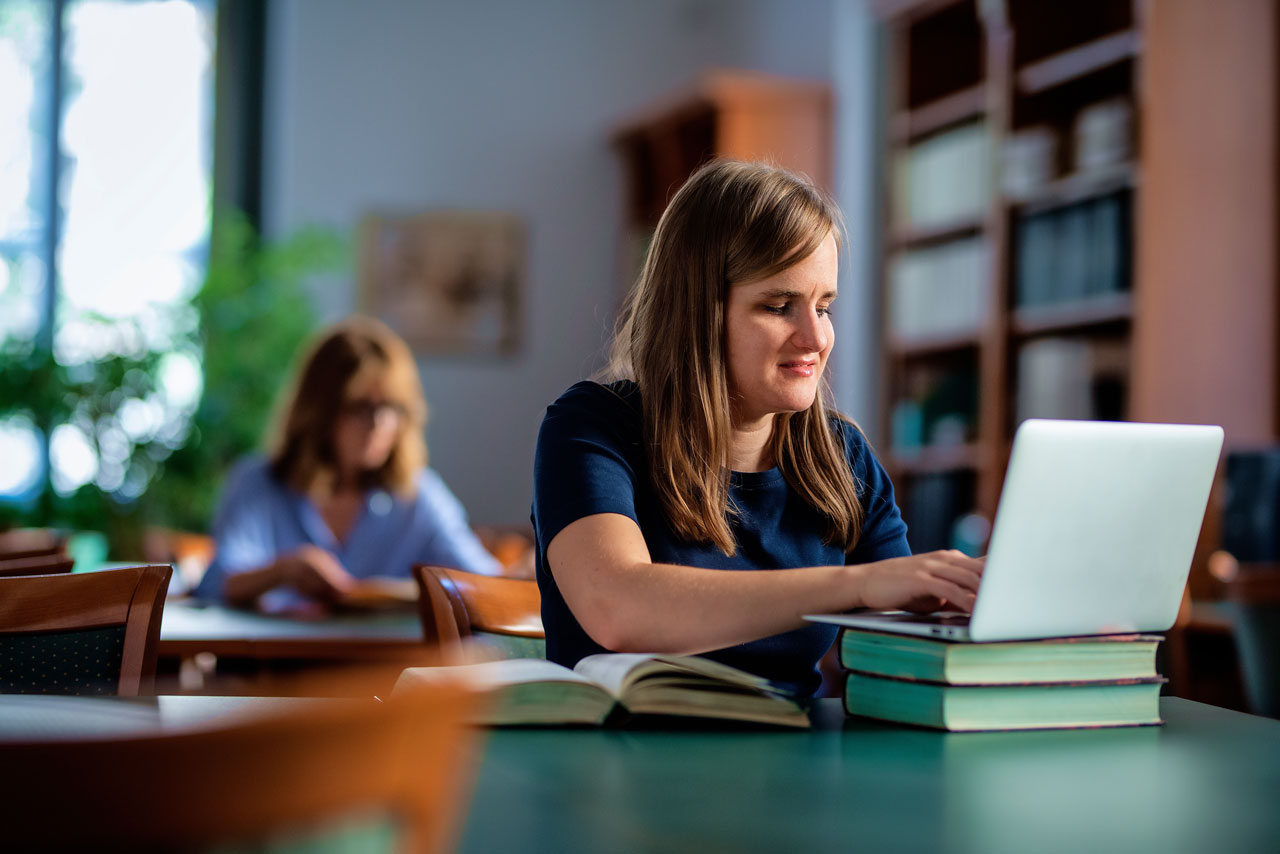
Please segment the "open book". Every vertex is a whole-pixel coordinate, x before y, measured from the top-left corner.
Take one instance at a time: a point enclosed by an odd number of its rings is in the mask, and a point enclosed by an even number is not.
[[[573,670],[543,659],[517,659],[441,667],[411,667],[404,670],[396,683],[396,691],[430,680],[462,677],[492,691],[495,696],[480,723],[492,725],[547,725],[564,724],[597,725],[631,715],[670,715],[721,719],[799,727],[809,727],[808,714],[793,697],[775,689],[768,680],[698,656],[671,656],[648,654],[598,654],[581,659]]]

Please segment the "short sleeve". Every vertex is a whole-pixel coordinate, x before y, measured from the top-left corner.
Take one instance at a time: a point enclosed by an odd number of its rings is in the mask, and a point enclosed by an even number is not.
[[[202,599],[221,599],[225,580],[228,575],[265,566],[275,558],[277,550],[269,504],[274,490],[264,461],[256,457],[238,462],[228,475],[212,525],[211,533],[215,542],[215,556],[195,592]]]
[[[418,562],[450,567],[484,575],[499,575],[503,571],[500,563],[483,546],[470,527],[463,506],[435,471],[427,469],[420,475],[414,523],[423,539],[422,552],[417,558]]]
[[[864,512],[862,532],[857,544],[845,561],[850,564],[865,563],[896,557],[909,556],[911,552],[906,537],[907,528],[896,502],[890,478],[860,431],[851,424],[842,421],[838,427],[842,433]]]
[[[636,497],[637,469],[643,462],[642,429],[634,384],[616,384],[607,387],[593,382],[577,383],[548,408],[540,429],[535,455],[533,516],[539,550],[544,553],[549,543],[564,528],[580,518],[603,513],[617,513],[637,521]]]

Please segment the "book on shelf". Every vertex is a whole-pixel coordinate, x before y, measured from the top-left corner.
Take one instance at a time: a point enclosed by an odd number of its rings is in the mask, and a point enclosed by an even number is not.
[[[1280,448],[1266,448],[1253,450],[1236,449],[1227,454],[1225,462],[1226,498],[1222,521],[1222,548],[1241,563],[1280,563],[1280,530],[1274,522],[1280,515]]]
[[[1134,108],[1127,97],[1118,97],[1097,102],[1082,108],[1075,118],[1073,129],[1075,169],[1081,172],[1101,169],[1128,161],[1133,155]]]
[[[940,367],[930,363],[913,364],[907,369],[903,384],[908,395],[895,402],[892,412],[891,445],[894,454],[904,459],[917,455],[926,448],[953,449],[973,440],[976,434],[977,408],[977,365],[970,359],[966,362]]]
[[[973,470],[924,472],[905,478],[903,516],[908,526],[907,535],[912,551],[916,553],[953,547],[955,525],[958,520],[973,509],[976,479]]]
[[[1015,230],[1016,296],[1018,308],[1034,308],[1071,304],[1130,291],[1132,241],[1131,236],[1132,195],[1124,189],[1098,198],[1088,199],[1046,211],[1019,216]]]
[[[1067,337],[1038,338],[1022,345],[1017,352],[1015,415],[1018,422],[1030,418],[1121,420],[1124,416],[1129,358],[1129,346],[1122,339]]]
[[[984,237],[954,239],[938,245],[902,251],[890,264],[890,320],[894,336],[904,342],[935,336],[974,334],[980,329],[987,311],[987,281],[989,273],[989,243]]]
[[[956,685],[885,677],[850,671],[847,675],[844,698],[845,711],[849,714],[951,731],[974,731],[1091,728],[1160,724],[1159,695],[1163,678],[1023,684]]]
[[[1157,677],[1156,652],[1161,636],[1137,634],[1075,637],[1042,640],[971,643],[935,638],[844,628],[840,634],[837,646],[840,667],[870,675],[957,685],[981,685],[1074,682],[1094,680],[1149,679]]]
[[[999,174],[1001,191],[1005,197],[1016,201],[1032,198],[1050,185],[1056,175],[1060,139],[1057,131],[1049,124],[1041,124],[1012,133],[1005,137],[1001,145]]]
[[[492,702],[479,723],[494,726],[523,725],[604,725],[624,722],[634,716],[668,716],[716,719],[802,728],[810,726],[806,710],[797,700],[766,679],[702,657],[620,653],[586,656],[571,669],[544,659],[515,659],[437,667],[408,667],[401,673],[393,693],[435,680],[464,678],[493,693]]]
[[[934,227],[981,216],[989,205],[991,194],[988,178],[991,141],[985,122],[971,122],[933,135],[911,146],[898,155],[894,166],[893,207],[898,225],[909,227]]]

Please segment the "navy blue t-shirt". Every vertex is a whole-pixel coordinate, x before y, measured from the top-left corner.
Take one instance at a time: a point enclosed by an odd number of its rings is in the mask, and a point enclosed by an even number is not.
[[[738,550],[730,557],[714,546],[690,542],[673,533],[650,484],[643,438],[640,392],[635,382],[622,381],[604,385],[588,381],[575,384],[548,408],[540,430],[535,458],[533,518],[537,549],[537,575],[548,659],[570,667],[586,655],[607,652],[582,629],[560,592],[546,561],[547,546],[562,529],[580,518],[603,513],[623,514],[637,522],[654,562],[723,570],[767,570],[870,562],[910,554],[890,480],[857,429],[838,418],[832,421],[841,436],[865,513],[861,539],[847,556],[841,545],[824,543],[829,521],[791,489],[780,470],[731,474],[730,494],[739,512],[731,524]],[[837,628],[815,624],[790,632],[703,654],[707,657],[784,684],[804,696],[812,696],[822,680],[815,666],[835,639]]]

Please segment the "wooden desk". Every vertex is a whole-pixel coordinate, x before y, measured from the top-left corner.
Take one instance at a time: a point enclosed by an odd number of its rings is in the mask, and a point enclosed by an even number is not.
[[[421,625],[416,612],[364,615],[341,615],[318,619],[302,619],[262,615],[216,605],[200,606],[188,601],[179,600],[166,603],[158,648],[161,657],[190,657],[204,651],[222,657],[265,660],[291,659],[324,661],[373,662],[399,661],[405,658],[425,658],[428,650],[423,640]]]
[[[461,851],[742,852],[885,850],[957,852],[1251,852],[1275,849],[1280,837],[1280,723],[1175,698],[1163,698],[1164,727],[1019,733],[947,734],[843,718],[838,701],[819,701],[813,732],[778,731],[533,729],[500,730],[489,733],[462,841]],[[173,697],[138,699],[0,696],[0,758],[5,740],[135,733],[192,725],[220,715],[294,703],[341,701],[279,698]]]
[[[555,730],[500,730],[489,738],[462,844],[462,851],[723,852],[838,851],[1035,852],[1207,852],[1275,850],[1280,842],[1280,723],[1174,698],[1161,699],[1165,727],[1020,733],[949,734],[843,719],[837,701],[820,701],[815,732],[710,732]]]
[[[305,619],[263,615],[216,605],[202,606],[184,599],[166,603],[158,646],[157,690],[166,693],[185,692],[271,696],[316,690],[297,680],[299,676],[323,669],[375,666],[387,668],[384,688],[388,691],[398,670],[406,666],[438,663],[433,649],[423,641],[420,619],[415,612],[333,616],[322,619]],[[204,660],[203,653],[211,653],[216,659]]]

